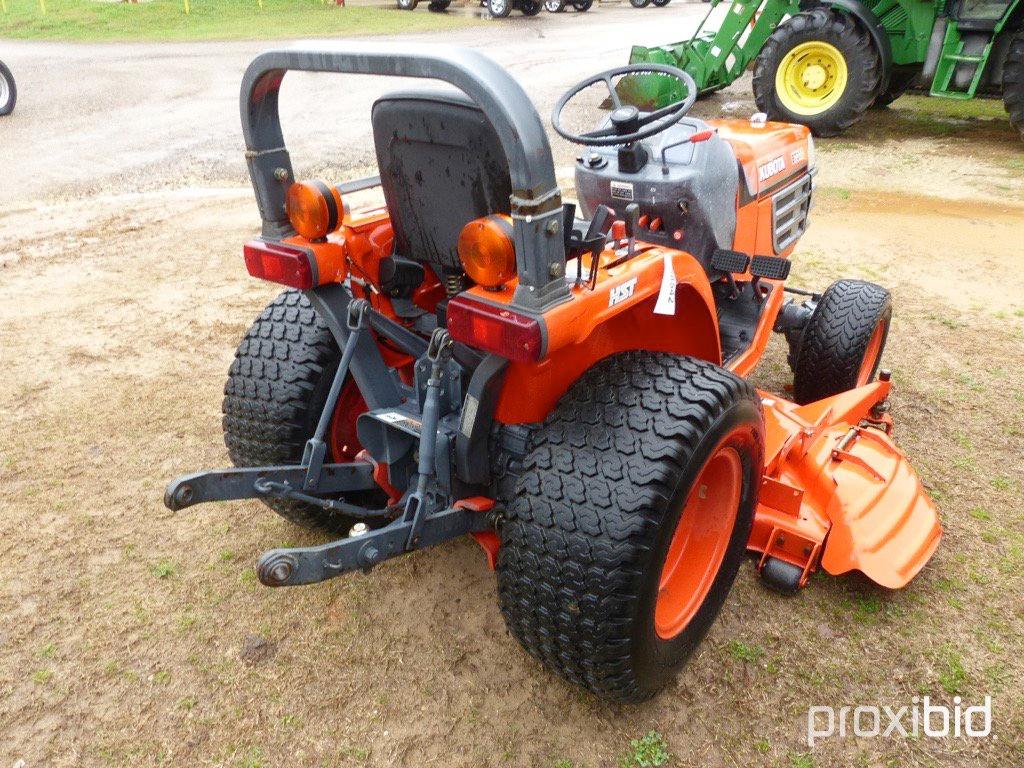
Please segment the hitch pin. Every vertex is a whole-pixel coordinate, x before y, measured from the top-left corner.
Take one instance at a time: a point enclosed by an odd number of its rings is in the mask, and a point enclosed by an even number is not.
[[[346,340],[341,359],[313,436],[305,444],[302,465],[306,467],[306,475],[302,487],[307,490],[316,490],[326,455],[326,445],[324,439],[332,417],[353,356],[362,331],[369,326],[369,302],[364,299],[354,299],[349,303],[346,324],[349,334]]]

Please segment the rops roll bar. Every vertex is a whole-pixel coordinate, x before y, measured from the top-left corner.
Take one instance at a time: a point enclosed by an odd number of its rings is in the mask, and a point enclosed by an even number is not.
[[[519,282],[514,304],[537,312],[570,296],[564,279],[565,253],[561,230],[562,206],[550,146],[538,113],[518,82],[492,60],[478,52],[450,46],[366,43],[344,43],[340,45],[288,50],[271,50],[258,55],[246,69],[241,88],[241,117],[248,165],[263,223],[263,237],[277,239],[293,233],[284,209],[285,183],[293,178],[292,164],[284,143],[278,111],[278,95],[285,71],[294,70],[424,78],[445,81],[462,90],[480,107],[496,131],[508,161],[512,186],[511,207]]]

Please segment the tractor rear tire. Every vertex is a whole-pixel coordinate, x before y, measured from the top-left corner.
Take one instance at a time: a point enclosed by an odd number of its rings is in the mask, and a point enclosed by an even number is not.
[[[529,448],[513,493],[506,498],[497,568],[499,603],[508,628],[527,651],[563,678],[611,701],[634,702],[650,698],[672,680],[708,630],[726,599],[745,554],[762,474],[764,437],[761,405],[755,389],[744,380],[709,362],[667,354],[637,351],[606,358],[584,373],[529,439]]]
[[[873,283],[857,280],[840,280],[830,286],[823,294],[800,336],[794,356],[794,398],[797,403],[804,404],[832,396],[874,380],[887,339],[892,313],[891,297],[887,290]]]
[[[0,61],[0,116],[5,116],[11,114],[15,107],[17,96],[17,91],[13,75],[4,63]]]
[[[753,78],[753,89],[757,108],[774,120],[807,125],[815,135],[827,137],[839,135],[860,119],[878,96],[881,71],[880,58],[869,33],[849,15],[840,11],[818,7],[797,14],[779,26],[766,42],[756,60]]]
[[[1011,41],[1004,64],[1003,83],[1003,95],[1004,105],[1012,125],[1018,129],[1024,139],[1024,31],[1019,31]]]
[[[301,464],[305,442],[313,435],[342,355],[330,331],[304,295],[296,291],[285,291],[269,304],[249,329],[236,351],[225,388],[223,404],[223,431],[230,458],[236,467]],[[346,533],[355,521],[349,517],[305,503],[265,499],[266,504],[281,516],[302,526],[337,533]],[[373,491],[346,495],[346,499],[379,507],[384,499]],[[329,460],[351,460],[360,447],[356,444],[349,447],[350,456],[329,456]],[[366,409],[360,396],[352,410]],[[346,391],[355,384],[342,389],[343,404]]]

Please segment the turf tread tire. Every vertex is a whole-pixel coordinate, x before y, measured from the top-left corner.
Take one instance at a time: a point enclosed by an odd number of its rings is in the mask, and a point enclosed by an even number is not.
[[[746,549],[760,477],[763,445],[761,406],[756,391],[748,382],[708,362],[661,353],[631,352],[603,360],[581,376],[545,422],[530,431],[530,444],[513,493],[507,499],[497,566],[499,603],[509,631],[529,653],[563,678],[605,698],[624,702],[645,700],[668,683],[705,634],[732,585]],[[749,420],[752,448],[744,496],[730,542],[711,593],[680,639],[685,641],[669,667],[653,670],[642,657],[645,646],[637,631],[654,592],[664,553],[679,513],[674,513],[667,539],[660,525],[673,506],[687,467],[696,451],[712,449],[701,439],[738,414]]]
[[[805,404],[846,391],[856,386],[859,372],[871,337],[879,322],[889,322],[892,314],[891,296],[887,290],[873,283],[859,280],[841,280],[832,284],[824,293],[801,335],[795,358],[794,373],[794,398],[797,403]],[[878,356],[884,351],[885,338]]]
[[[773,120],[807,125],[815,135],[826,137],[839,135],[857,122],[876,100],[881,78],[881,61],[869,33],[848,14],[826,8],[818,7],[798,13],[778,27],[768,39],[756,59],[752,83],[756,106]],[[833,107],[817,115],[800,115],[790,111],[779,101],[775,87],[776,72],[786,54],[795,46],[811,40],[818,40],[831,44],[842,52],[847,60],[848,78],[846,91]]]
[[[1024,30],[1018,31],[1010,43],[1004,64],[1003,85],[1003,94],[1004,106],[1009,116],[1011,124],[1016,127],[1024,139]]]
[[[313,434],[341,356],[333,336],[303,293],[285,290],[268,305],[248,330],[236,351],[224,392],[222,424],[225,442],[232,462],[239,467],[300,464],[305,443]],[[304,503],[278,500],[265,500],[266,504],[281,516],[302,526],[336,533],[348,531],[353,521],[346,516]]]

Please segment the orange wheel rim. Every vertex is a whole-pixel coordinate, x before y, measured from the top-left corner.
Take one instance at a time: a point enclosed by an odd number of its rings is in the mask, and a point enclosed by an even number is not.
[[[742,461],[736,448],[719,446],[703,466],[684,505],[662,569],[654,614],[655,631],[660,638],[668,640],[678,636],[685,628],[704,602],[717,575],[732,536],[740,500],[744,475]]]
[[[887,323],[880,322],[875,328],[866,348],[864,356],[858,375],[857,382],[857,386],[862,386],[868,383],[872,377],[876,369],[880,356],[886,333]]]
[[[358,438],[356,425],[358,417],[369,409],[368,408],[354,380],[349,380],[344,385],[340,393],[328,430],[327,441],[331,457],[336,462],[352,461],[362,448]]]

